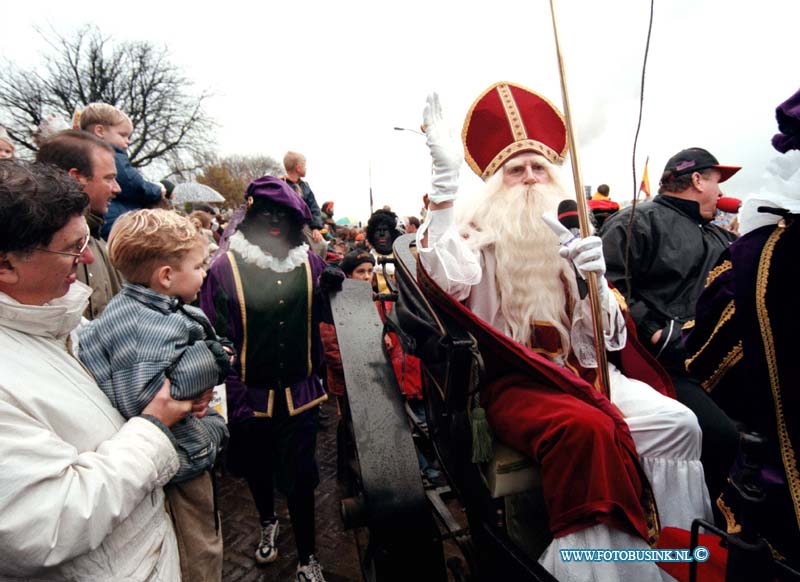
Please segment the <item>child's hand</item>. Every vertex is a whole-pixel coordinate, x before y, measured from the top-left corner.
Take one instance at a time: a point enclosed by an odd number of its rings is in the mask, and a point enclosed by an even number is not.
[[[393,346],[393,343],[390,336],[388,334],[384,336],[384,343],[387,350],[391,351]]]
[[[214,356],[216,363],[219,369],[218,383],[224,382],[232,366],[231,353],[232,353],[227,346],[223,346],[219,341],[206,339],[205,342],[212,355]]]
[[[229,360],[231,365],[232,367],[235,361],[235,353],[232,348],[231,348],[227,346],[223,345],[223,350],[229,354],[230,355]]]
[[[213,389],[209,389],[191,402],[191,413],[197,418],[202,418],[208,413],[208,406],[213,397]]]

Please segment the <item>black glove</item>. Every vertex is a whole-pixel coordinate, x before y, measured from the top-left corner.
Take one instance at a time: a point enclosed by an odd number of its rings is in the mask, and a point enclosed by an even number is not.
[[[218,384],[223,383],[227,377],[231,367],[231,361],[230,363],[231,354],[226,351],[220,341],[214,340],[205,340],[206,345],[214,357],[217,365],[219,369]]]
[[[345,278],[344,273],[339,268],[331,266],[327,266],[320,276],[319,286],[320,290],[324,293],[339,292],[342,288],[342,284]]]

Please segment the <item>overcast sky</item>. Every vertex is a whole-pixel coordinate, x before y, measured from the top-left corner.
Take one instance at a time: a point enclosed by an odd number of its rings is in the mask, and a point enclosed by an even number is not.
[[[400,215],[417,214],[429,181],[430,164],[423,136],[393,130],[394,125],[418,129],[427,92],[439,91],[454,131],[459,132],[470,103],[489,85],[502,79],[528,86],[558,104],[562,103],[548,2],[408,0],[404,2],[216,2],[214,11],[197,4],[162,2],[14,2],[3,11],[0,55],[23,65],[36,65],[47,47],[32,27],[53,27],[66,36],[83,23],[93,23],[116,40],[144,40],[168,46],[171,57],[197,85],[215,93],[208,109],[218,124],[215,147],[220,154],[268,154],[280,160],[288,148],[307,154],[308,180],[319,201],[335,200],[337,215],[367,219],[370,177],[376,208],[389,203]],[[653,190],[667,158],[684,147],[699,146],[709,149],[724,164],[744,166],[726,185],[725,194],[743,197],[758,190],[766,162],[777,154],[771,147],[775,107],[800,87],[796,33],[800,7],[798,0],[724,1],[720,0],[657,0],[646,81],[644,112],[637,159],[638,176],[648,155]],[[556,6],[585,185],[609,184],[616,200],[632,197],[631,155],[638,111],[639,87],[649,12],[648,0],[557,0]],[[462,173],[462,187],[474,188],[478,180],[465,164]]]

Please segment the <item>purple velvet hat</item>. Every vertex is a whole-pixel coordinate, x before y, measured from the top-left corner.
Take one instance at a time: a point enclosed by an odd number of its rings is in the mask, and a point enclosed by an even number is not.
[[[790,150],[796,150],[800,149],[800,90],[776,108],[776,116],[780,133],[773,136],[772,140],[772,144],[779,152],[784,153]]]
[[[272,176],[264,176],[251,182],[247,189],[245,199],[249,203],[250,199],[259,198],[265,199],[289,208],[293,211],[298,219],[302,224],[306,224],[310,223],[312,219],[310,211],[307,205],[300,195],[291,188],[287,183],[280,179]]]

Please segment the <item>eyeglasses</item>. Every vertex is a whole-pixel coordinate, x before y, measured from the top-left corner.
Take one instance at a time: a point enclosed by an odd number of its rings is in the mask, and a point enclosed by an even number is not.
[[[79,243],[79,250],[76,252],[60,251],[39,247],[35,249],[45,252],[73,257],[74,261],[77,262],[85,253],[88,247],[91,237],[88,228],[85,236]]]

